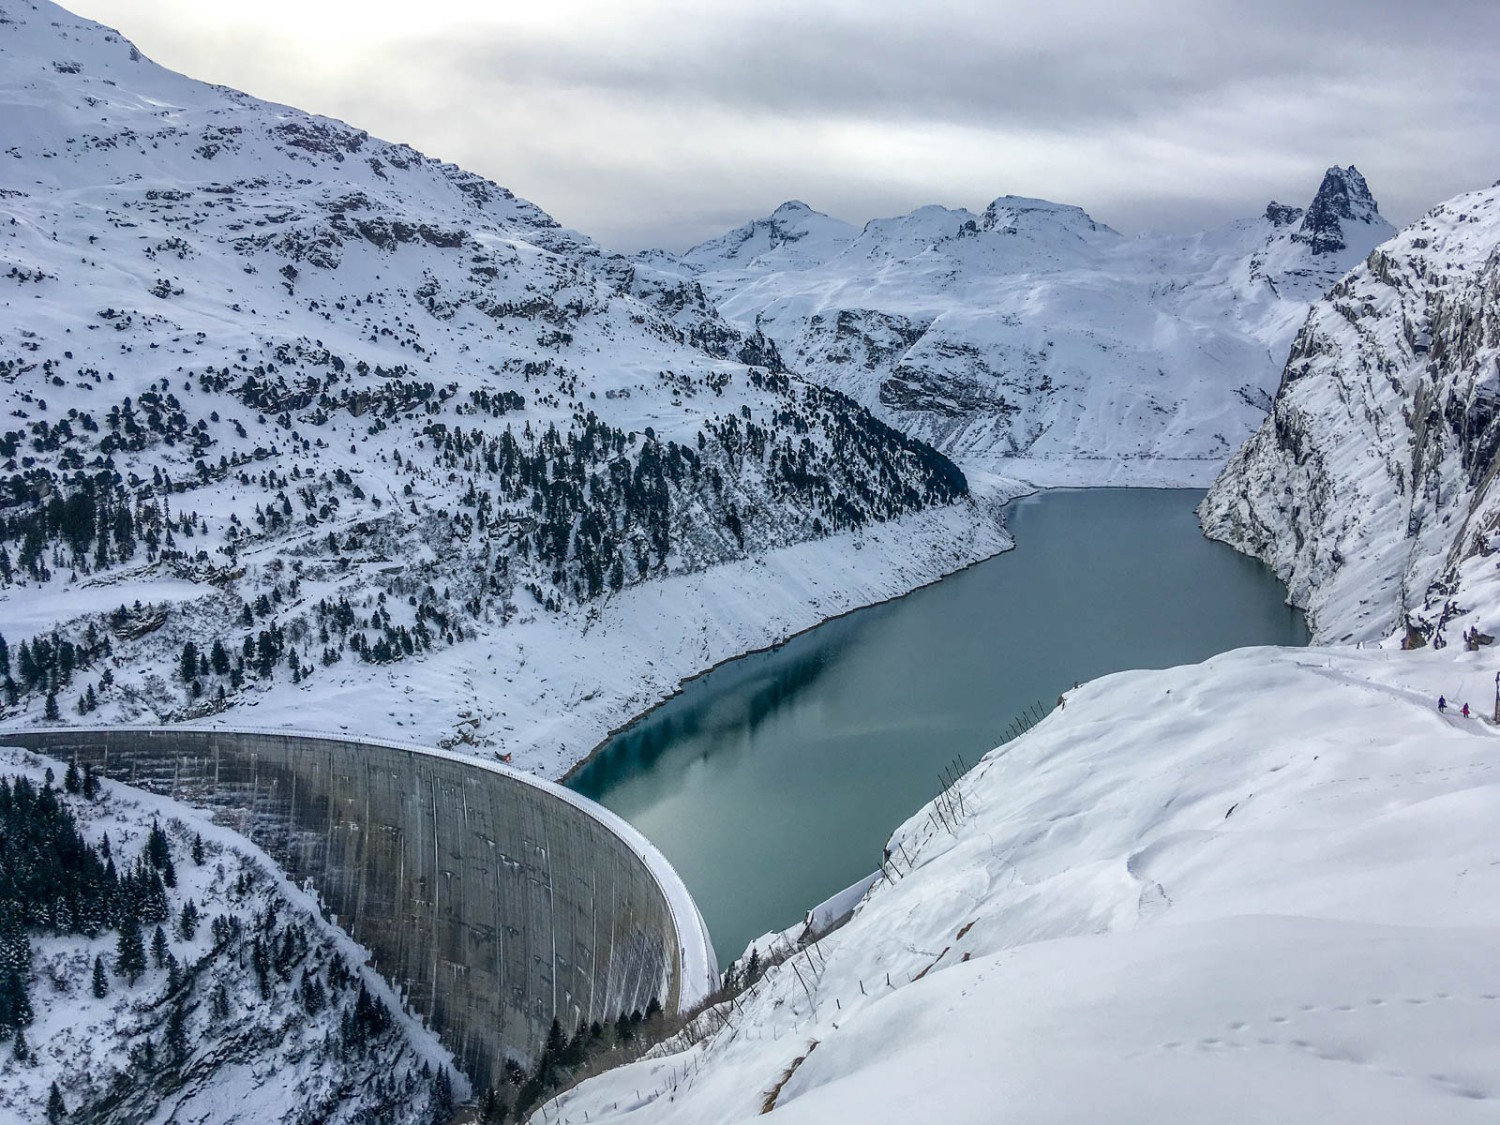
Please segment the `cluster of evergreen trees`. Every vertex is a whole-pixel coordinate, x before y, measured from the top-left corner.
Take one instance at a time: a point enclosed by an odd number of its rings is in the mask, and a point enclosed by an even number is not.
[[[645,1011],[621,1012],[612,1025],[580,1022],[571,1037],[555,1017],[535,1066],[529,1070],[513,1060],[506,1060],[503,1089],[489,1089],[479,1101],[480,1121],[486,1125],[502,1125],[513,1113],[516,1121],[524,1121],[543,1100],[575,1084],[596,1069],[604,1056],[621,1051],[629,1052],[651,1040],[662,1027],[662,1008],[654,997]]]
[[[79,640],[75,641],[58,633],[32,638],[31,642],[21,641],[17,647],[13,661],[8,641],[0,634],[0,683],[3,687],[7,704],[14,706],[22,693],[39,690],[47,694],[55,711],[55,693],[70,684],[76,672],[90,667],[94,661],[111,651],[109,639],[90,623]]]
[[[42,581],[52,576],[53,568],[66,567],[88,573],[133,560],[142,546],[148,562],[188,557],[177,545],[175,534],[190,537],[203,526],[195,513],[172,516],[167,498],[174,486],[158,472],[148,495],[136,498],[118,472],[108,465],[55,474],[39,466],[0,480],[0,584],[11,582],[20,574]],[[204,476],[211,471],[200,461]],[[227,460],[218,472],[227,472]]]
[[[22,697],[34,691],[45,695],[44,718],[60,719],[57,693],[71,685],[77,673],[88,670],[98,661],[112,652],[112,643],[107,633],[91,621],[81,633],[68,636],[56,631],[20,642],[13,653],[5,637],[0,634],[0,688],[6,706],[16,706]],[[77,709],[80,714],[87,714],[98,706],[98,691],[113,683],[112,673],[106,668],[98,682],[98,688],[91,683],[79,697]],[[119,614],[130,613],[122,607]]]
[[[132,983],[146,968],[143,926],[155,925],[165,943],[161,924],[169,920],[167,888],[177,882],[166,834],[154,823],[144,852],[121,873],[116,867],[107,835],[98,847],[86,843],[52,783],[48,780],[40,789],[24,776],[0,780],[0,1042],[17,1036],[16,1053],[25,1055],[24,1029],[31,1021],[33,1011],[29,991],[32,964],[29,932],[81,935],[92,938],[117,929],[119,936],[114,971]],[[97,794],[97,781],[90,767],[68,767],[64,789],[90,800]],[[101,961],[95,963],[93,985],[96,996],[108,992],[108,979]]]
[[[462,531],[481,538],[502,537],[523,562],[534,559],[559,595],[583,602],[642,578],[663,565],[693,518],[706,511],[743,551],[746,545],[742,495],[756,488],[744,479],[747,462],[769,481],[772,498],[785,501],[793,520],[811,513],[810,533],[820,535],[856,528],[966,496],[968,483],[952,463],[926,446],[891,429],[846,397],[808,384],[798,397],[785,377],[755,373],[762,384],[784,388],[785,404],[764,424],[733,414],[709,423],[693,448],[646,433],[645,440],[602,422],[592,411],[578,414],[565,434],[551,424],[536,436],[528,423],[519,439],[509,426],[498,435],[431,422],[424,432],[433,442],[439,467],[470,475],[461,503],[474,514],[458,516]],[[519,536],[513,510],[519,506],[529,517]],[[548,608],[558,608],[560,600],[536,590]]]
[[[891,519],[925,507],[949,503],[968,495],[968,483],[956,465],[930,447],[891,428],[842,393],[812,384],[803,384],[799,403],[785,376],[761,377],[784,386],[789,405],[773,413],[769,426],[731,415],[708,424],[710,433],[736,465],[746,458],[767,466],[779,497],[819,511],[824,530],[837,531],[861,527],[872,521]],[[825,435],[826,447],[810,439],[814,429]]]
[[[83,988],[102,1000],[117,987],[135,987],[150,970],[165,972],[165,985],[144,1029],[136,1028],[128,1065],[94,1086],[86,1112],[92,1120],[110,1120],[116,1113],[134,1118],[185,1081],[198,1024],[207,1034],[227,1034],[234,1021],[266,1022],[245,1005],[243,977],[270,1007],[266,1027],[247,1026],[248,1042],[262,1043],[272,1024],[289,1026],[332,1009],[339,1015],[326,1049],[343,1062],[387,1055],[401,1036],[393,1014],[325,941],[319,941],[302,919],[286,916],[273,896],[244,921],[240,914],[220,913],[211,920],[212,946],[202,957],[179,962],[173,942],[193,942],[206,918],[194,900],[180,896],[173,844],[165,830],[153,821],[140,854],[125,864],[105,835],[96,846],[84,839],[50,773],[40,787],[24,776],[0,779],[0,1037],[18,1062],[32,1059],[25,1031],[36,1015],[32,992],[33,934],[114,936],[113,953],[96,955]],[[452,1080],[446,1069],[426,1067],[374,1077],[360,1095],[375,1115],[426,1103],[431,1122],[446,1122],[452,1107]],[[92,767],[68,766],[61,790],[92,801],[100,788]],[[260,880],[253,868],[244,868],[230,885],[230,899],[250,902]],[[62,1092],[54,1082],[48,1098],[48,1121],[59,1122],[71,1116]],[[207,860],[204,842],[196,836],[182,848],[197,866]],[[307,1124],[323,1118],[332,1104],[307,1107]],[[288,1013],[277,997],[289,997],[302,1014]],[[337,1089],[328,1096],[338,1101],[354,1091]]]

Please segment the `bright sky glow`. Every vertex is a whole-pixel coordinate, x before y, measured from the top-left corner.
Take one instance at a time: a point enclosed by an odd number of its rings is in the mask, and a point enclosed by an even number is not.
[[[1119,230],[1186,229],[1257,212],[1273,197],[1304,206],[1328,164],[1357,164],[1392,221],[1404,224],[1441,199],[1500,177],[1500,6],[1486,0],[1263,0],[1071,0],[1043,5],[1019,1],[767,0],[750,6],[677,0],[516,2],[333,0],[73,0],[72,10],[116,27],[163,66],[344,120],[488,175],[614,249],[683,248],[795,198],[855,223],[933,202],[978,208],[1001,193],[1032,195],[1080,205]]]

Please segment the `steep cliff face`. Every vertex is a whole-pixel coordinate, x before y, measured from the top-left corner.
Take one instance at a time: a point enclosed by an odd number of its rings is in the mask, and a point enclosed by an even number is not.
[[[656,252],[638,259],[643,268],[696,282],[741,330],[770,336],[789,367],[857,398],[893,425],[976,467],[994,467],[1042,483],[1204,483],[1263,418],[1289,345],[1308,305],[1391,232],[1357,169],[1333,167],[1306,209],[1272,203],[1262,216],[1196,234],[1125,238],[1076,207],[1006,195],[979,212],[930,206],[856,229],[795,202],[676,258]]]
[[[1485,561],[1500,517],[1500,494],[1492,487],[1500,438],[1500,189],[1499,185],[1448,200],[1380,248],[1314,305],[1294,344],[1269,418],[1232,458],[1199,510],[1206,532],[1268,561],[1288,583],[1293,600],[1306,606],[1318,637],[1372,640],[1399,630],[1409,643],[1446,639],[1450,623],[1482,627],[1493,565]]]
[[[1348,248],[1351,235],[1346,229],[1375,223],[1380,219],[1378,208],[1365,180],[1354,167],[1332,168],[1327,172],[1317,195],[1303,217],[1294,239],[1307,245],[1315,255],[1334,253]]]

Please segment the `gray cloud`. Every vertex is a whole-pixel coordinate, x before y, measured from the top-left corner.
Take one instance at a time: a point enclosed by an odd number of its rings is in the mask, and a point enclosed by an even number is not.
[[[1119,229],[1183,228],[1255,212],[1272,196],[1304,203],[1328,163],[1358,163],[1393,221],[1407,221],[1440,198],[1496,179],[1500,134],[1491,109],[1500,99],[1500,6],[1478,0],[1235,3],[1064,0],[1048,5],[939,0],[918,6],[886,0],[719,5],[662,1],[624,5],[565,0],[521,20],[485,5],[468,26],[452,16],[463,0],[435,0],[436,28],[348,5],[362,32],[347,42],[297,40],[294,27],[221,5],[84,0],[85,13],[113,22],[166,65],[339,117],[488,174],[610,246],[683,246],[796,197],[855,222],[932,202],[978,206],[1006,191],[1076,202]]]

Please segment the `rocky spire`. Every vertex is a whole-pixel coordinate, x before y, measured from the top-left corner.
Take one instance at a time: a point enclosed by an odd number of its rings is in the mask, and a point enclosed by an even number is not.
[[[1346,222],[1370,223],[1380,219],[1378,207],[1363,176],[1351,165],[1345,169],[1335,166],[1328,169],[1316,196],[1306,212],[1294,238],[1307,244],[1315,255],[1343,250],[1346,246],[1344,226]]]

